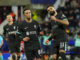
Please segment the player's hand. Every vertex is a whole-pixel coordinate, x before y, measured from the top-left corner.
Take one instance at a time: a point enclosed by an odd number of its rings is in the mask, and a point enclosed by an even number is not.
[[[16,32],[14,32],[14,35],[16,35]]]
[[[51,20],[57,21],[55,20],[57,20],[55,16],[50,16]]]
[[[50,43],[49,42],[49,40],[45,41],[46,44]]]
[[[25,37],[24,39],[23,37],[23,41],[27,42],[28,41],[31,39],[29,37]]]

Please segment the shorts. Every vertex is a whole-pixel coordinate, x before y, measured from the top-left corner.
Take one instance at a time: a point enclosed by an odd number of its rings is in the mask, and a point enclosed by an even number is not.
[[[37,49],[31,50],[26,50],[24,47],[25,51],[24,49],[27,60],[34,60],[35,56],[37,58],[41,58],[40,52],[41,51]]]
[[[54,41],[53,46],[53,54],[55,54],[59,53],[59,50],[65,50],[66,44],[65,42],[61,42],[55,43]]]
[[[10,53],[20,53],[20,43],[14,42],[8,42],[8,45]]]

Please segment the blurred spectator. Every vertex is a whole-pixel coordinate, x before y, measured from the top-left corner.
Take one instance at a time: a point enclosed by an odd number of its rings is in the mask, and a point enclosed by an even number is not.
[[[76,7],[77,5],[77,4],[76,0],[72,0],[71,5],[71,7]]]
[[[68,7],[70,7],[71,0],[66,0],[65,6],[66,5]]]
[[[76,46],[72,49],[70,50],[75,52],[72,54],[71,55],[71,59],[75,60],[73,59],[77,56],[80,57],[79,54],[80,56],[80,33],[79,31],[76,35],[75,33],[75,39],[74,37],[75,41],[75,45],[73,46]]]
[[[52,52],[51,51],[51,41],[49,41],[49,39],[51,36],[50,32],[47,31],[43,37],[42,35],[43,39],[43,49],[44,59],[48,59],[48,58]]]
[[[11,11],[11,7],[9,6],[0,6],[0,12],[1,10],[0,15],[0,23],[1,23],[5,20],[7,13],[8,15]]]
[[[80,12],[79,8],[76,8],[75,11],[76,18],[77,20],[80,19]]]
[[[37,16],[36,11],[35,9],[32,13],[32,19],[36,21],[38,20],[38,14]]]
[[[50,54],[51,50],[50,52],[51,47],[50,49],[51,43],[51,41],[48,41],[51,36],[50,32],[46,32],[44,36],[43,37],[43,44],[45,47],[45,54]]]

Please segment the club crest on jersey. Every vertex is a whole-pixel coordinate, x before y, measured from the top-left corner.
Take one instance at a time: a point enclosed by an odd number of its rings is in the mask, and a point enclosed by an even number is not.
[[[30,35],[30,33],[28,32],[26,32],[26,35]]]
[[[35,28],[38,26],[34,25],[34,29]]]

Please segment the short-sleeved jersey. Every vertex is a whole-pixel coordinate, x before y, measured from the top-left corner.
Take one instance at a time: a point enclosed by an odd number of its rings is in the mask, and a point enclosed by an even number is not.
[[[19,23],[15,22],[11,25],[8,24],[3,27],[4,31],[3,35],[4,33],[4,37],[5,36],[10,40],[8,41],[13,41],[15,39],[15,35],[14,32],[16,32],[17,34],[18,30],[18,24]]]

